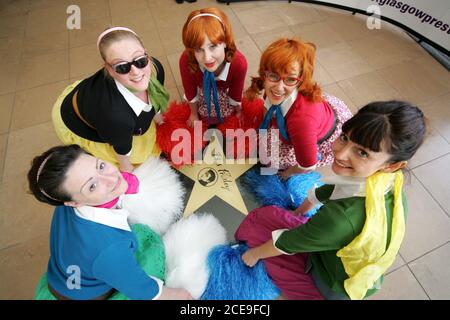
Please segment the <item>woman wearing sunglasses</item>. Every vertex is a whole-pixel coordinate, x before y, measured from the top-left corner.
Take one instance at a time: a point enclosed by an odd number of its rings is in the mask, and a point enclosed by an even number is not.
[[[53,108],[52,117],[57,135],[64,144],[76,144],[97,157],[114,164],[124,172],[131,172],[136,164],[141,164],[151,155],[159,156],[160,151],[156,143],[156,131],[155,122],[162,122],[160,113],[166,109],[169,96],[167,92],[151,71],[151,60],[141,41],[134,31],[123,27],[114,27],[106,30],[99,35],[97,42],[97,46],[104,61],[104,67],[91,76],[81,81],[77,81],[66,88],[57,100]]]
[[[327,94],[322,95],[320,86],[312,79],[314,67],[314,60],[315,46],[310,43],[305,43],[295,39],[288,39],[284,38],[273,42],[263,53],[260,60],[259,75],[252,78],[252,84],[245,94],[250,103],[254,103],[263,89],[265,97],[264,104],[267,111],[260,129],[279,129],[279,150],[273,150],[275,136],[273,131],[267,130],[267,135],[261,135],[260,142],[266,147],[268,158],[266,163],[270,162],[271,167],[284,170],[281,175],[285,179],[294,174],[312,171],[317,167],[332,163],[333,159],[331,145],[340,136],[342,124],[352,116],[351,112],[343,102],[335,97]]]

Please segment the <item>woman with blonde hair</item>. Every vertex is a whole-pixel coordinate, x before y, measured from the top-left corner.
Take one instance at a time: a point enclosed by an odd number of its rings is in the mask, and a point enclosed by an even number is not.
[[[133,30],[123,27],[113,27],[107,29],[98,36],[97,46],[104,61],[104,66],[93,75],[85,79],[69,85],[58,98],[53,108],[52,117],[57,136],[66,145],[77,144],[90,153],[117,166],[124,172],[131,172],[135,165],[143,163],[150,155],[160,155],[160,150],[156,143],[156,129],[155,122],[161,122],[162,116],[158,113],[166,109],[169,96],[162,84],[163,78],[157,79],[157,74],[151,71],[151,67],[154,63],[159,70],[158,74],[163,75],[160,63],[150,56],[138,36]]]

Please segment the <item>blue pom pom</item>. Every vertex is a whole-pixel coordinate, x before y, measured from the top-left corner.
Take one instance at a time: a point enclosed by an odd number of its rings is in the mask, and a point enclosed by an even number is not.
[[[242,261],[241,256],[248,248],[246,245],[242,244],[232,246],[228,245],[220,245],[213,248],[208,255],[207,263],[210,272],[208,284],[200,299],[203,300],[268,300],[275,299],[280,295],[280,291],[273,283],[268,276],[262,261],[260,261],[252,268],[247,267]]]
[[[318,186],[324,185],[320,180],[321,175],[316,171],[304,174],[299,174],[291,176],[287,181],[283,181],[279,175],[260,175],[258,169],[254,169],[247,172],[245,176],[245,182],[247,186],[247,189],[254,193],[257,201],[263,206],[273,205],[290,210],[296,209],[307,198],[308,190],[312,188],[315,184]],[[304,215],[310,217],[316,213],[320,206],[316,206]]]
[[[259,168],[256,168],[247,172],[245,176],[245,182],[249,190],[255,194],[256,199],[260,204],[264,206],[273,205],[280,207],[287,208],[292,205],[291,199],[288,191],[284,182],[283,183],[278,175],[259,175]]]
[[[310,172],[310,173],[294,175],[289,178],[286,183],[286,188],[291,197],[294,208],[296,208],[301,205],[308,195],[308,190],[317,185],[318,187],[324,184],[320,180],[321,175],[316,172]],[[316,213],[320,206],[316,206],[304,215],[310,217]]]

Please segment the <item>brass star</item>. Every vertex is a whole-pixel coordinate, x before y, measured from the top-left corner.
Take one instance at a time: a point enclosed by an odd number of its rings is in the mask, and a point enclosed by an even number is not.
[[[196,161],[194,165],[185,165],[178,169],[182,173],[194,181],[195,183],[185,209],[183,217],[187,217],[209,200],[215,196],[217,196],[232,206],[245,215],[249,212],[247,209],[240,192],[236,184],[236,179],[256,164],[256,159],[248,159],[237,161],[231,161],[225,157],[223,150],[215,133],[213,133],[209,143],[204,152],[203,160]]]

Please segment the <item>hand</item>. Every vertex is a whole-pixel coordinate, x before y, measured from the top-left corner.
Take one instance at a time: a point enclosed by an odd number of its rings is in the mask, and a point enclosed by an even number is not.
[[[195,121],[199,121],[199,118],[197,113],[192,113],[191,111],[191,114],[189,118],[186,123],[189,127],[193,127]]]
[[[155,122],[159,125],[163,124],[164,122],[164,118],[162,114],[163,113],[156,113],[153,119],[154,119]]]
[[[310,170],[305,170],[300,168],[296,165],[295,165],[286,169],[280,173],[279,174],[282,179],[282,180],[286,180],[293,175],[297,174],[306,173],[310,172]]]
[[[159,296],[157,300],[194,300],[190,293],[186,290],[182,288],[171,288],[164,286],[163,285],[161,295]]]
[[[254,248],[246,251],[241,257],[245,265],[246,265],[249,267],[253,267],[259,260],[255,252],[255,250]]]

